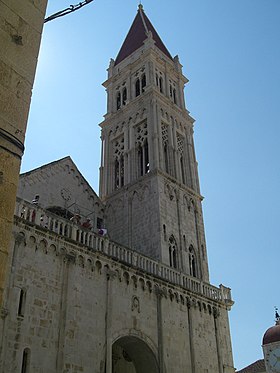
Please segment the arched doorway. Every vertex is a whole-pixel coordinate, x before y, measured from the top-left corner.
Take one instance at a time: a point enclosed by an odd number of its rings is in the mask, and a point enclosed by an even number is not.
[[[113,344],[112,351],[112,367],[113,365],[112,373],[158,373],[159,371],[157,362],[156,358],[154,354],[148,345],[137,337],[130,336],[126,336],[119,339]]]

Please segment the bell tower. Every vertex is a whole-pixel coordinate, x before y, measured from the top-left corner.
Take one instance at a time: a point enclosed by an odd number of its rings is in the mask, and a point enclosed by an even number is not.
[[[144,12],[141,4],[125,40],[115,60],[111,60],[108,70],[108,78],[103,84],[107,92],[107,112],[101,125],[102,151],[100,173],[100,196],[106,204],[106,227],[112,240],[129,247],[185,273],[209,282],[207,256],[201,203],[202,199],[200,192],[193,137],[193,129],[194,121],[185,106],[184,87],[188,80],[182,73],[182,67],[177,56],[173,58]]]

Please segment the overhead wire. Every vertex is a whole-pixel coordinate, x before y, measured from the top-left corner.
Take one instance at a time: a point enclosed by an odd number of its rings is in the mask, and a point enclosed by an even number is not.
[[[85,0],[75,5],[71,5],[67,8],[58,12],[55,13],[48,17],[44,20],[44,23],[46,23],[57,18],[61,17],[74,12],[77,10],[78,10],[85,6],[94,1],[95,0]]]

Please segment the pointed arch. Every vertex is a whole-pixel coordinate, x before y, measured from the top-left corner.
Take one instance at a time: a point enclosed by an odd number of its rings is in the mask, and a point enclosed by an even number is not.
[[[195,251],[192,245],[190,245],[189,250],[189,265],[190,275],[194,277],[198,277],[197,265],[197,261]]]
[[[169,248],[169,261],[170,267],[177,269],[179,268],[178,257],[178,252],[177,243],[173,235],[171,235],[168,242]]]

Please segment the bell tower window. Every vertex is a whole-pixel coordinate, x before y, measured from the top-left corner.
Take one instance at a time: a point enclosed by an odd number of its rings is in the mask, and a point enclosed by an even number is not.
[[[197,267],[196,258],[194,250],[192,246],[190,246],[189,251],[189,261],[190,275],[194,277],[198,277],[197,272]]]
[[[178,269],[178,260],[177,245],[176,241],[173,235],[169,238],[169,261],[170,267],[172,267],[176,269]]]
[[[179,165],[181,176],[181,182],[184,184],[186,184],[185,170],[184,155],[184,137],[180,134],[177,132],[176,136],[177,138],[177,147],[179,155]]]
[[[121,107],[121,94],[118,90],[117,95],[116,102],[117,106],[117,110],[119,110]]]
[[[116,189],[120,188],[125,185],[124,184],[124,138],[122,137],[114,142],[114,188]]]
[[[149,151],[147,135],[148,134],[147,129],[147,123],[145,122],[143,123],[137,127],[136,132],[136,140],[137,158],[138,166],[137,164],[138,171],[138,175],[141,176],[149,172],[150,168],[149,161]]]
[[[159,88],[161,93],[163,93],[163,80],[161,76],[159,79]]]
[[[140,79],[138,78],[135,83],[135,95],[137,98],[140,94]]]
[[[144,72],[141,76],[136,78],[135,83],[135,97],[137,97],[141,94],[144,93],[145,88],[147,84],[146,78],[146,74]]]
[[[123,106],[126,105],[127,97],[127,90],[126,86],[123,90],[122,95],[122,104]]]
[[[166,124],[162,124],[162,140],[164,160],[164,171],[168,173],[169,173],[169,165],[168,144],[169,144],[168,137],[168,127]]]
[[[146,75],[145,72],[142,76],[141,81],[141,90],[143,94],[144,91],[145,86],[146,88]]]
[[[116,106],[117,110],[119,110],[124,106],[126,105],[128,96],[127,91],[126,82],[123,82],[122,84],[123,88],[122,89],[119,85],[116,90],[117,90],[116,95]]]
[[[177,94],[175,81],[174,83],[173,81],[169,80],[169,92],[170,98],[173,102],[173,103],[177,105]]]

